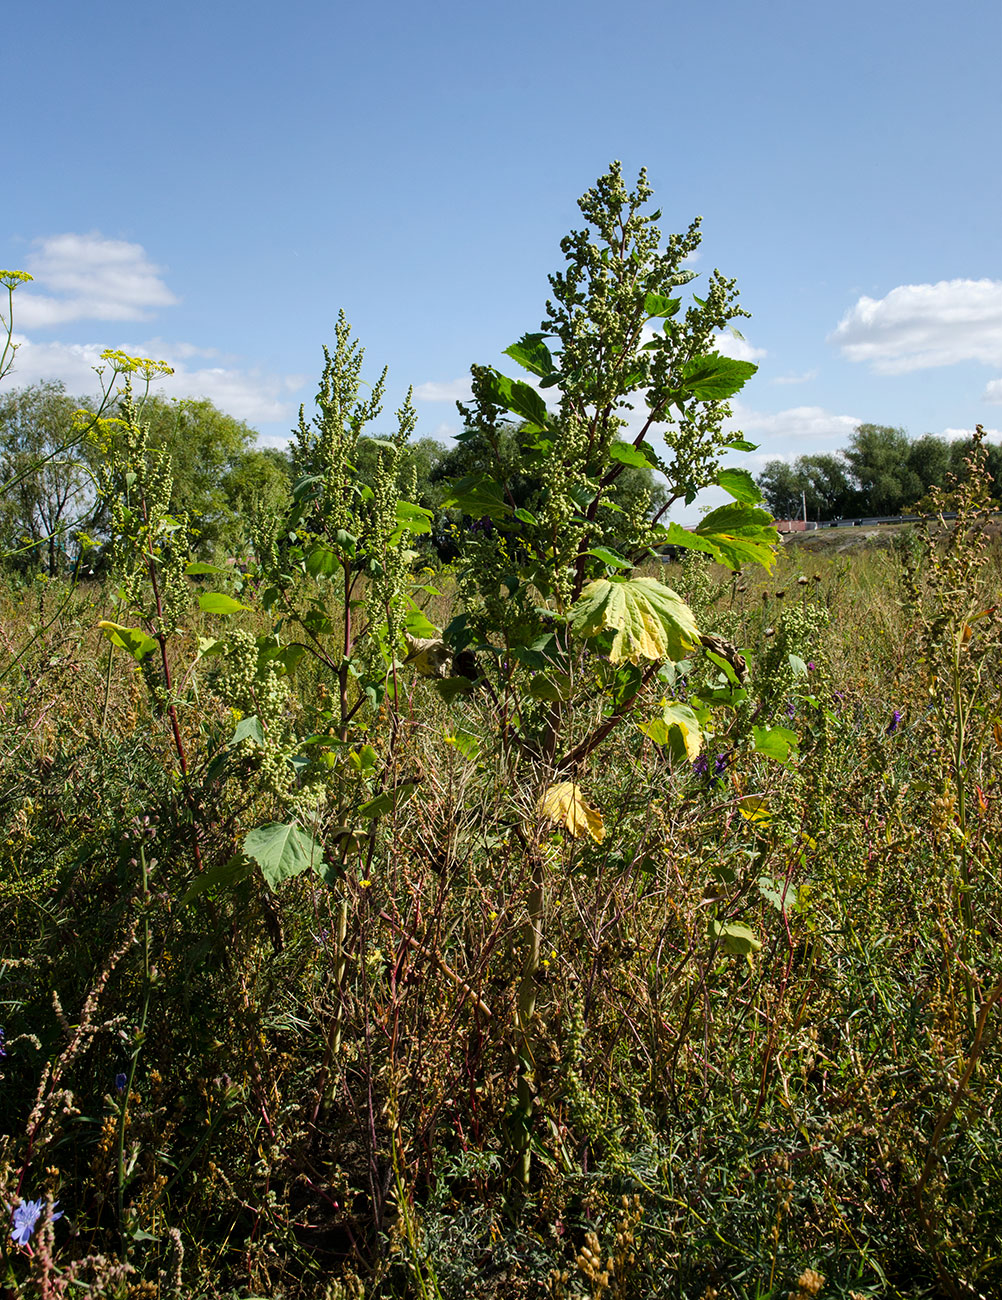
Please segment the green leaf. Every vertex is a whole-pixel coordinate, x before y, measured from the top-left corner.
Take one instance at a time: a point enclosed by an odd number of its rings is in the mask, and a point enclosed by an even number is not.
[[[754,504],[763,500],[762,492],[749,472],[742,468],[731,467],[720,470],[715,482],[737,501]]]
[[[431,623],[420,609],[416,608],[408,611],[405,617],[405,628],[412,637],[423,639],[440,638],[442,634],[440,630]]]
[[[249,832],[243,842],[243,853],[259,865],[266,882],[272,890],[285,880],[295,876],[322,862],[323,848],[313,836],[294,823],[269,823]]]
[[[628,443],[616,441],[609,446],[608,453],[610,459],[626,465],[641,468],[653,468],[652,464],[643,450]]]
[[[195,576],[209,574],[223,574],[233,571],[204,562],[192,562],[185,566],[185,573],[190,576]]]
[[[432,512],[408,501],[398,500],[396,506],[396,515],[397,523],[410,533],[416,535],[430,534],[432,530],[431,520]]]
[[[674,523],[666,530],[663,539],[666,543],[687,549],[705,552],[734,571],[750,563],[760,564],[768,570],[774,562],[779,537],[769,512],[743,502],[734,502],[718,508],[706,515],[694,531],[689,531]]]
[[[373,819],[394,811],[398,805],[406,801],[413,794],[417,787],[417,782],[403,782],[392,789],[384,792],[361,806],[358,811],[360,816],[366,819]]]
[[[798,743],[798,737],[796,733],[784,727],[765,727],[753,726],[753,737],[754,747],[757,752],[782,763],[787,763],[791,752],[795,750]]]
[[[597,546],[584,552],[599,559],[605,564],[617,569],[628,570],[633,568],[632,564],[616,552],[604,546]]]
[[[722,445],[726,448],[744,452],[752,452],[758,450],[758,444],[755,444],[741,437],[736,437]]]
[[[305,558],[305,566],[308,573],[312,576],[332,576],[342,568],[339,556],[329,547],[322,544],[316,544],[307,554]]]
[[[761,949],[762,944],[750,927],[741,923],[721,923],[714,920],[711,924],[711,934],[718,940],[723,951],[733,955],[749,957],[755,952]]]
[[[452,485],[452,491],[443,503],[444,508],[458,508],[465,514],[476,519],[486,517],[496,520],[504,519],[512,514],[512,507],[505,501],[502,486],[483,472],[477,472],[462,478]]]
[[[218,887],[231,888],[251,874],[254,865],[243,855],[234,855],[223,862],[196,876],[181,899],[181,906],[186,905],[201,894]]]
[[[227,746],[229,748],[234,747],[246,739],[252,739],[263,747],[265,739],[263,726],[259,718],[255,715],[242,718],[238,723]]]
[[[547,336],[541,333],[526,333],[519,341],[505,350],[505,355],[509,356],[525,369],[541,377],[553,374],[556,368],[552,355],[543,340]]]
[[[490,396],[496,405],[520,415],[525,419],[544,428],[548,425],[550,417],[544,400],[536,390],[524,382],[510,379],[496,371],[490,371]]]
[[[806,662],[801,657],[791,653],[788,657],[789,666],[796,677],[805,677],[809,674]]]
[[[473,689],[473,681],[463,676],[457,676],[435,681],[432,687],[447,705],[452,704],[457,697],[469,695]]]
[[[480,751],[480,743],[476,736],[458,726],[452,734],[447,734],[444,738],[446,743],[457,750],[463,757],[470,761],[475,761]]]
[[[198,604],[203,611],[210,614],[229,615],[239,611],[246,610],[250,608],[224,593],[214,592],[198,595]]]
[[[533,677],[529,684],[529,694],[533,699],[552,702],[562,702],[567,700],[570,696],[572,688],[571,678],[567,673],[553,672],[549,674],[539,674]]]
[[[608,631],[614,632],[609,658],[613,664],[625,661],[637,663],[641,660],[659,661],[665,659],[680,660],[699,643],[699,634],[692,611],[675,592],[651,578],[599,579],[588,584],[572,609],[571,626],[576,635],[590,639]]]
[[[142,662],[146,657],[157,649],[157,642],[139,629],[126,627],[102,619],[97,625],[113,644],[124,650],[138,662]]]
[[[645,298],[645,312],[648,319],[673,317],[678,311],[681,305],[681,298],[672,298],[654,293],[648,293]]]
[[[688,361],[683,370],[683,386],[700,401],[723,401],[736,394],[759,368],[754,363],[735,360],[714,352]]]
[[[538,526],[538,519],[530,512],[523,508],[517,508],[514,513],[514,517],[522,522],[532,526]]]

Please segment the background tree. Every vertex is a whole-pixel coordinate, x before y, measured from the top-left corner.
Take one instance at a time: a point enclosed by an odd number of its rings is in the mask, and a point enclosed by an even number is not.
[[[844,454],[858,490],[857,511],[877,515],[897,514],[922,495],[924,484],[909,463],[911,444],[905,429],[865,423],[854,430]]]
[[[47,381],[6,392],[0,400],[0,482],[14,481],[0,499],[0,550],[23,566],[44,565],[51,576],[59,572],[75,528],[82,527],[91,517],[96,499],[84,448],[74,444],[78,433],[76,412],[90,405],[88,399],[71,397],[59,381]]]

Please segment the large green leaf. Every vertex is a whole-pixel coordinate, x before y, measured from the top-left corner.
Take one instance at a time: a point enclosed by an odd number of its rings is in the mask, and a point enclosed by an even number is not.
[[[542,427],[547,427],[549,420],[549,415],[544,400],[536,390],[526,383],[508,378],[496,371],[491,371],[491,397],[495,404],[515,413]]]
[[[648,293],[645,298],[645,312],[648,319],[673,317],[678,311],[681,305],[681,298],[672,298],[654,293]]]
[[[198,604],[203,611],[210,614],[227,615],[250,608],[224,593],[210,592],[199,595]]]
[[[753,740],[755,751],[782,763],[786,763],[798,744],[798,736],[794,731],[780,726],[767,727],[753,726]]]
[[[652,463],[643,449],[628,443],[616,441],[611,444],[608,451],[610,459],[632,467],[643,468],[652,468]]]
[[[729,358],[715,352],[688,361],[683,370],[683,386],[697,399],[705,401],[723,401],[736,394],[759,368],[752,363]]]
[[[413,503],[403,500],[398,500],[396,507],[396,519],[402,529],[416,535],[430,534],[432,530],[431,517],[431,512]]]
[[[524,368],[541,377],[553,374],[556,368],[552,355],[543,340],[547,336],[541,333],[526,333],[518,342],[505,349],[505,354],[513,359]]]
[[[139,629],[126,627],[106,620],[100,620],[97,625],[113,644],[124,650],[139,663],[157,648],[157,642]]]
[[[462,478],[452,485],[451,493],[442,504],[447,508],[457,507],[465,514],[476,519],[487,517],[497,520],[505,518],[512,513],[512,507],[505,501],[501,485],[484,473],[478,472]]]
[[[734,501],[707,514],[693,532],[673,523],[665,532],[663,540],[669,544],[706,553],[734,571],[750,563],[762,564],[769,571],[774,561],[779,538],[769,513],[748,503]]]
[[[322,846],[312,835],[294,823],[268,823],[249,832],[243,842],[243,853],[259,864],[266,883],[273,889],[282,882],[320,864],[323,856]]]
[[[760,489],[749,472],[742,468],[731,467],[722,469],[718,474],[715,482],[737,501],[752,504],[762,501],[763,497]]]
[[[572,610],[572,629],[578,635],[590,639],[606,632],[614,633],[609,655],[611,663],[649,661],[680,660],[699,643],[699,634],[692,611],[675,592],[651,578],[599,579],[587,585]]]

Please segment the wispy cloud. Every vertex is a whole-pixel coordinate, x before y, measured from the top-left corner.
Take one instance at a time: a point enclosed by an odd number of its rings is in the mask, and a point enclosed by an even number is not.
[[[711,347],[722,355],[735,360],[748,361],[754,362],[766,356],[766,350],[752,345],[740,335],[728,331],[715,334],[711,340]]]
[[[768,439],[778,443],[791,441],[791,449],[796,455],[806,450],[817,450],[820,443],[824,442],[844,444],[862,421],[858,416],[835,413],[818,406],[798,406],[775,412],[764,412],[745,407],[739,402],[734,404],[734,417],[730,423],[754,439]]]
[[[429,402],[443,402],[468,401],[472,400],[471,382],[468,376],[444,382],[430,381],[417,385],[414,390],[414,400]]]
[[[987,384],[983,396],[983,400],[987,402],[996,403],[1002,402],[1002,378],[990,380]]]
[[[18,292],[17,321],[21,329],[46,329],[79,320],[133,321],[150,319],[157,309],[175,304],[178,300],[161,278],[162,269],[153,264],[141,244],[106,238],[95,232],[88,234],[68,233],[36,240],[26,264],[35,281]]]
[[[129,355],[145,355],[165,360],[174,367],[174,374],[157,382],[153,390],[173,398],[207,398],[228,414],[250,423],[287,421],[291,428],[297,407],[291,396],[307,382],[303,375],[273,375],[256,368],[241,368],[233,365],[190,367],[185,363],[204,351],[190,344],[172,345],[155,339],[152,343],[116,343]],[[60,379],[74,396],[86,397],[98,390],[94,367],[102,365],[100,355],[106,344],[68,344],[60,342],[39,342],[17,335],[19,345],[9,382],[22,386],[45,380]]]
[[[881,299],[861,297],[829,337],[850,361],[867,363],[876,373],[895,374],[971,361],[995,365],[1002,363],[1002,281],[987,279],[958,279],[930,284],[899,285]]]
[[[776,376],[772,378],[770,382],[776,385],[795,385],[808,382],[817,378],[819,371],[815,368],[800,374],[795,374]]]

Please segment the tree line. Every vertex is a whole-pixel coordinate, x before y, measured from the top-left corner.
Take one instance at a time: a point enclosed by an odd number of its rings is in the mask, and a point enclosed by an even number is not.
[[[8,569],[47,572],[51,577],[72,567],[83,552],[86,570],[100,571],[108,523],[95,487],[94,469],[101,452],[98,438],[80,435],[80,413],[96,409],[95,399],[70,395],[61,381],[45,381],[5,391],[0,399],[0,537],[0,556]],[[208,399],[173,401],[153,393],[145,399],[141,417],[150,430],[150,446],[167,453],[173,482],[169,513],[191,523],[200,560],[243,555],[256,560],[262,537],[277,527],[291,504],[293,483],[314,469],[285,448],[259,447],[257,433],[250,425],[222,412]],[[457,555],[456,531],[462,515],[443,506],[454,480],[484,471],[500,457],[510,471],[509,486],[518,508],[533,509],[542,488],[525,466],[518,423],[500,424],[490,442],[482,430],[468,430],[450,447],[428,437],[406,443],[398,462],[398,474],[412,501],[433,513],[433,533],[419,541],[444,562]],[[668,496],[650,469],[626,465],[611,494],[613,510],[657,512]],[[360,438],[354,468],[361,482],[373,481],[380,452],[379,438]]]
[[[912,440],[903,428],[864,423],[857,427],[845,449],[832,453],[803,455],[790,462],[778,458],[768,462],[756,481],[775,518],[800,518],[805,504],[808,519],[821,522],[854,516],[879,516],[922,511],[930,488],[944,485],[951,474],[961,481],[967,476],[967,461],[972,445],[970,436],[948,440],[929,433]],[[993,497],[1002,497],[1002,446],[985,444]]]

